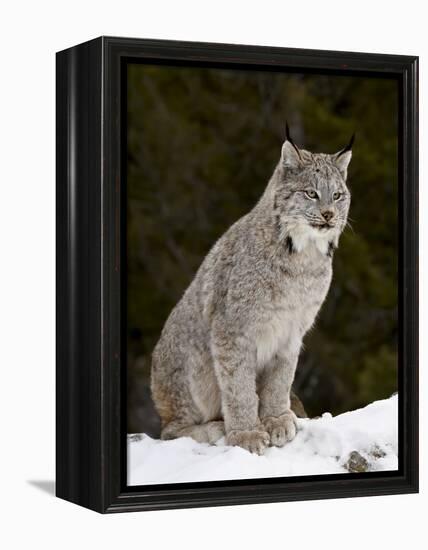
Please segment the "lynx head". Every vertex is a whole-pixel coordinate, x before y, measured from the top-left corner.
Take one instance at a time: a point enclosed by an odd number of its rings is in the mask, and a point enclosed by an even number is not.
[[[337,246],[340,235],[346,225],[351,196],[346,184],[348,166],[351,159],[354,135],[345,148],[334,154],[311,153],[296,146],[292,140],[287,126],[287,136],[282,148],[274,205],[281,236],[287,243],[290,250],[299,251],[303,250],[309,242],[314,242],[321,252],[329,253]]]

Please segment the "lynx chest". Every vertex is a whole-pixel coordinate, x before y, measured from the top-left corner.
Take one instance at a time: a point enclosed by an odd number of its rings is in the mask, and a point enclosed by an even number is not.
[[[283,280],[277,279],[275,282],[276,286],[260,309],[259,322],[255,332],[255,340],[257,352],[257,362],[259,366],[264,366],[276,353],[298,354],[300,349],[303,337],[313,324],[325,298],[331,281],[331,265],[329,261],[321,264],[311,264],[308,269],[284,274]]]

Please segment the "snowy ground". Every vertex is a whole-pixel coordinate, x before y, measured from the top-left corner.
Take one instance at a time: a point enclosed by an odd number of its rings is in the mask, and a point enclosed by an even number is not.
[[[256,478],[342,473],[365,471],[396,470],[398,466],[398,395],[388,399],[375,402],[364,408],[333,417],[328,413],[317,419],[298,419],[299,430],[295,439],[282,448],[268,448],[263,456],[254,455],[238,447],[225,446],[223,438],[213,446],[198,443],[187,437],[169,441],[155,440],[144,434],[136,434],[128,436],[128,485],[135,485]]]

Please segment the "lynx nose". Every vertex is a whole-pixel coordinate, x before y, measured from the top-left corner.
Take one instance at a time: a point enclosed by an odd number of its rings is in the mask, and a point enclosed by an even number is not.
[[[324,219],[328,222],[333,218],[334,214],[331,210],[326,210],[321,213]]]

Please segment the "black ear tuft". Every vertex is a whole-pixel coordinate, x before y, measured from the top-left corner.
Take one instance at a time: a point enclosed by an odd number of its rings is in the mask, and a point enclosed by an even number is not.
[[[348,151],[351,151],[355,138],[355,131],[348,144],[348,145],[337,154],[337,157],[341,156],[343,154]]]
[[[292,143],[293,143],[291,138],[290,133],[288,122],[287,120],[286,122],[286,139]]]
[[[290,132],[289,126],[288,125],[288,121],[286,121],[286,139],[293,147],[294,148],[298,155],[300,160],[301,160],[301,157],[300,152],[298,148],[295,144],[291,137]]]

